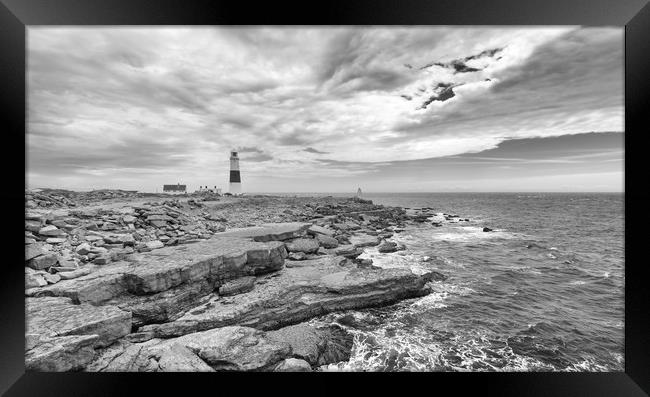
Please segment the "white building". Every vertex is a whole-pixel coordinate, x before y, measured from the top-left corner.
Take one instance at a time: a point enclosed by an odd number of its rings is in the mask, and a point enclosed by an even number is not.
[[[222,193],[222,189],[215,186],[214,185],[211,189],[210,187],[206,185],[207,186],[200,186],[197,192],[202,193],[213,193],[220,194]]]
[[[184,194],[187,192],[186,185],[182,185],[179,183],[176,185],[163,185],[163,193],[172,194]]]

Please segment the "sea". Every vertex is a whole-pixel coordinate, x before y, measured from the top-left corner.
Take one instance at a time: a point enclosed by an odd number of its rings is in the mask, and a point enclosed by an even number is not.
[[[360,257],[372,259],[375,265],[383,267],[405,267],[419,273],[434,270],[447,276],[447,280],[431,282],[432,294],[385,307],[334,313],[311,320],[314,325],[339,324],[354,335],[354,345],[350,362],[321,367],[327,371],[624,371],[624,194],[618,193],[404,193],[369,194],[362,195],[376,204],[414,208],[431,207],[436,212],[459,215],[470,222],[448,223],[436,228],[429,222],[408,227],[391,239],[406,244],[407,251],[383,254],[371,247]],[[492,228],[493,232],[483,232],[483,227]]]

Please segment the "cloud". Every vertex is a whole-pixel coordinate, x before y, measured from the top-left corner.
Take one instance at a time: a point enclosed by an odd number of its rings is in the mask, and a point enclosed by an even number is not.
[[[27,38],[28,123],[27,127],[29,183],[67,183],[70,187],[93,185],[99,174],[104,182],[152,190],[169,179],[196,180],[197,187],[227,173],[229,150],[240,147],[242,172],[250,186],[265,186],[291,167],[297,178],[333,175],[339,180],[371,174],[388,164],[485,152],[510,141],[607,131],[623,131],[623,29],[568,27],[218,27],[29,27]],[[502,158],[519,158],[514,153]],[[289,191],[290,179],[283,179]]]
[[[329,152],[320,151],[310,147],[308,147],[302,150],[309,153],[320,154],[328,154]]]

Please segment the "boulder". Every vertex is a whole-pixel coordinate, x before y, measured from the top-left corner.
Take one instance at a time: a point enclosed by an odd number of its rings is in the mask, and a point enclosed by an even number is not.
[[[215,370],[211,367],[188,348],[178,343],[173,343],[169,348],[164,350],[160,355],[158,359],[159,372],[215,372]]]
[[[193,333],[177,338],[167,340],[153,339],[140,343],[120,341],[104,349],[100,349],[94,360],[86,367],[84,371],[119,372],[139,371],[144,372],[202,372],[223,371],[272,371],[280,363],[291,356],[291,347],[288,343],[270,340],[265,332],[246,327],[232,326]]]
[[[380,246],[379,244],[378,251],[381,253],[390,253],[398,251],[398,244],[394,242],[390,241],[384,241]]]
[[[59,274],[55,274],[45,273],[43,276],[45,280],[49,284],[54,284],[60,281],[61,280],[61,276]]]
[[[165,246],[164,243],[158,240],[154,240],[156,241],[150,241],[145,243],[146,247],[149,249],[155,249],[162,248]]]
[[[58,261],[58,255],[51,253],[53,254],[46,254],[38,256],[33,258],[27,262],[27,266],[37,270],[41,270],[55,265]]]
[[[376,246],[380,244],[381,240],[379,237],[366,234],[355,234],[350,237],[350,242],[357,248],[361,248],[365,247]]]
[[[58,238],[52,237],[46,239],[46,243],[51,244],[59,244],[63,243],[67,241],[65,238]]]
[[[330,249],[338,247],[339,243],[338,240],[333,237],[326,235],[322,234],[318,234],[315,238],[321,246],[325,248]]]
[[[292,252],[315,253],[319,247],[319,242],[314,239],[310,239],[302,238],[300,239],[296,239],[288,243],[286,243],[286,247],[287,251]]]
[[[485,227],[481,230],[484,232],[492,232],[493,230],[493,229],[486,227]]]
[[[28,261],[40,255],[43,255],[49,252],[44,246],[44,245],[37,243],[25,246],[25,260]]]
[[[25,223],[25,230],[32,232],[38,232],[43,227],[41,222],[39,221],[27,220]]]
[[[231,326],[191,334],[174,339],[173,343],[180,344],[186,347],[217,371],[221,370],[250,371],[270,370],[279,362],[290,356],[292,347],[287,343],[270,339],[264,332],[249,327]]]
[[[333,326],[318,328],[305,324],[299,324],[291,326],[285,327],[278,330],[267,332],[268,337],[272,340],[289,343],[292,348],[292,356],[304,360],[311,366],[319,366],[349,360],[353,344],[353,336],[343,329],[337,326]]]
[[[38,273],[26,273],[25,276],[25,289],[40,287],[44,286],[48,284],[44,277],[44,274]]]
[[[355,247],[356,246],[350,245],[343,245],[345,246],[340,246],[335,249],[334,251],[336,255],[342,256],[349,259],[353,259],[357,257],[363,253],[363,249]]]
[[[49,225],[39,229],[38,232],[40,235],[47,236],[55,237],[65,235],[65,232],[52,225]]]
[[[289,358],[284,360],[277,365],[274,370],[276,372],[311,372],[312,369],[309,363],[304,360],[293,358]]]
[[[307,259],[307,255],[305,253],[301,252],[292,252],[288,254],[287,259],[294,261],[299,261]]]

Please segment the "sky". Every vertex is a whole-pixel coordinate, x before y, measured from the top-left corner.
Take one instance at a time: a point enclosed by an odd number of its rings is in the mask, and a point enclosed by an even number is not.
[[[368,192],[545,191],[623,191],[624,138],[623,29],[619,27],[542,26],[510,27],[454,26],[396,27],[29,27],[27,33],[27,186],[81,190],[109,188],[156,192],[165,184],[185,183],[191,192],[203,184],[228,189],[229,151],[239,150],[243,192],[356,192],[358,186]]]

